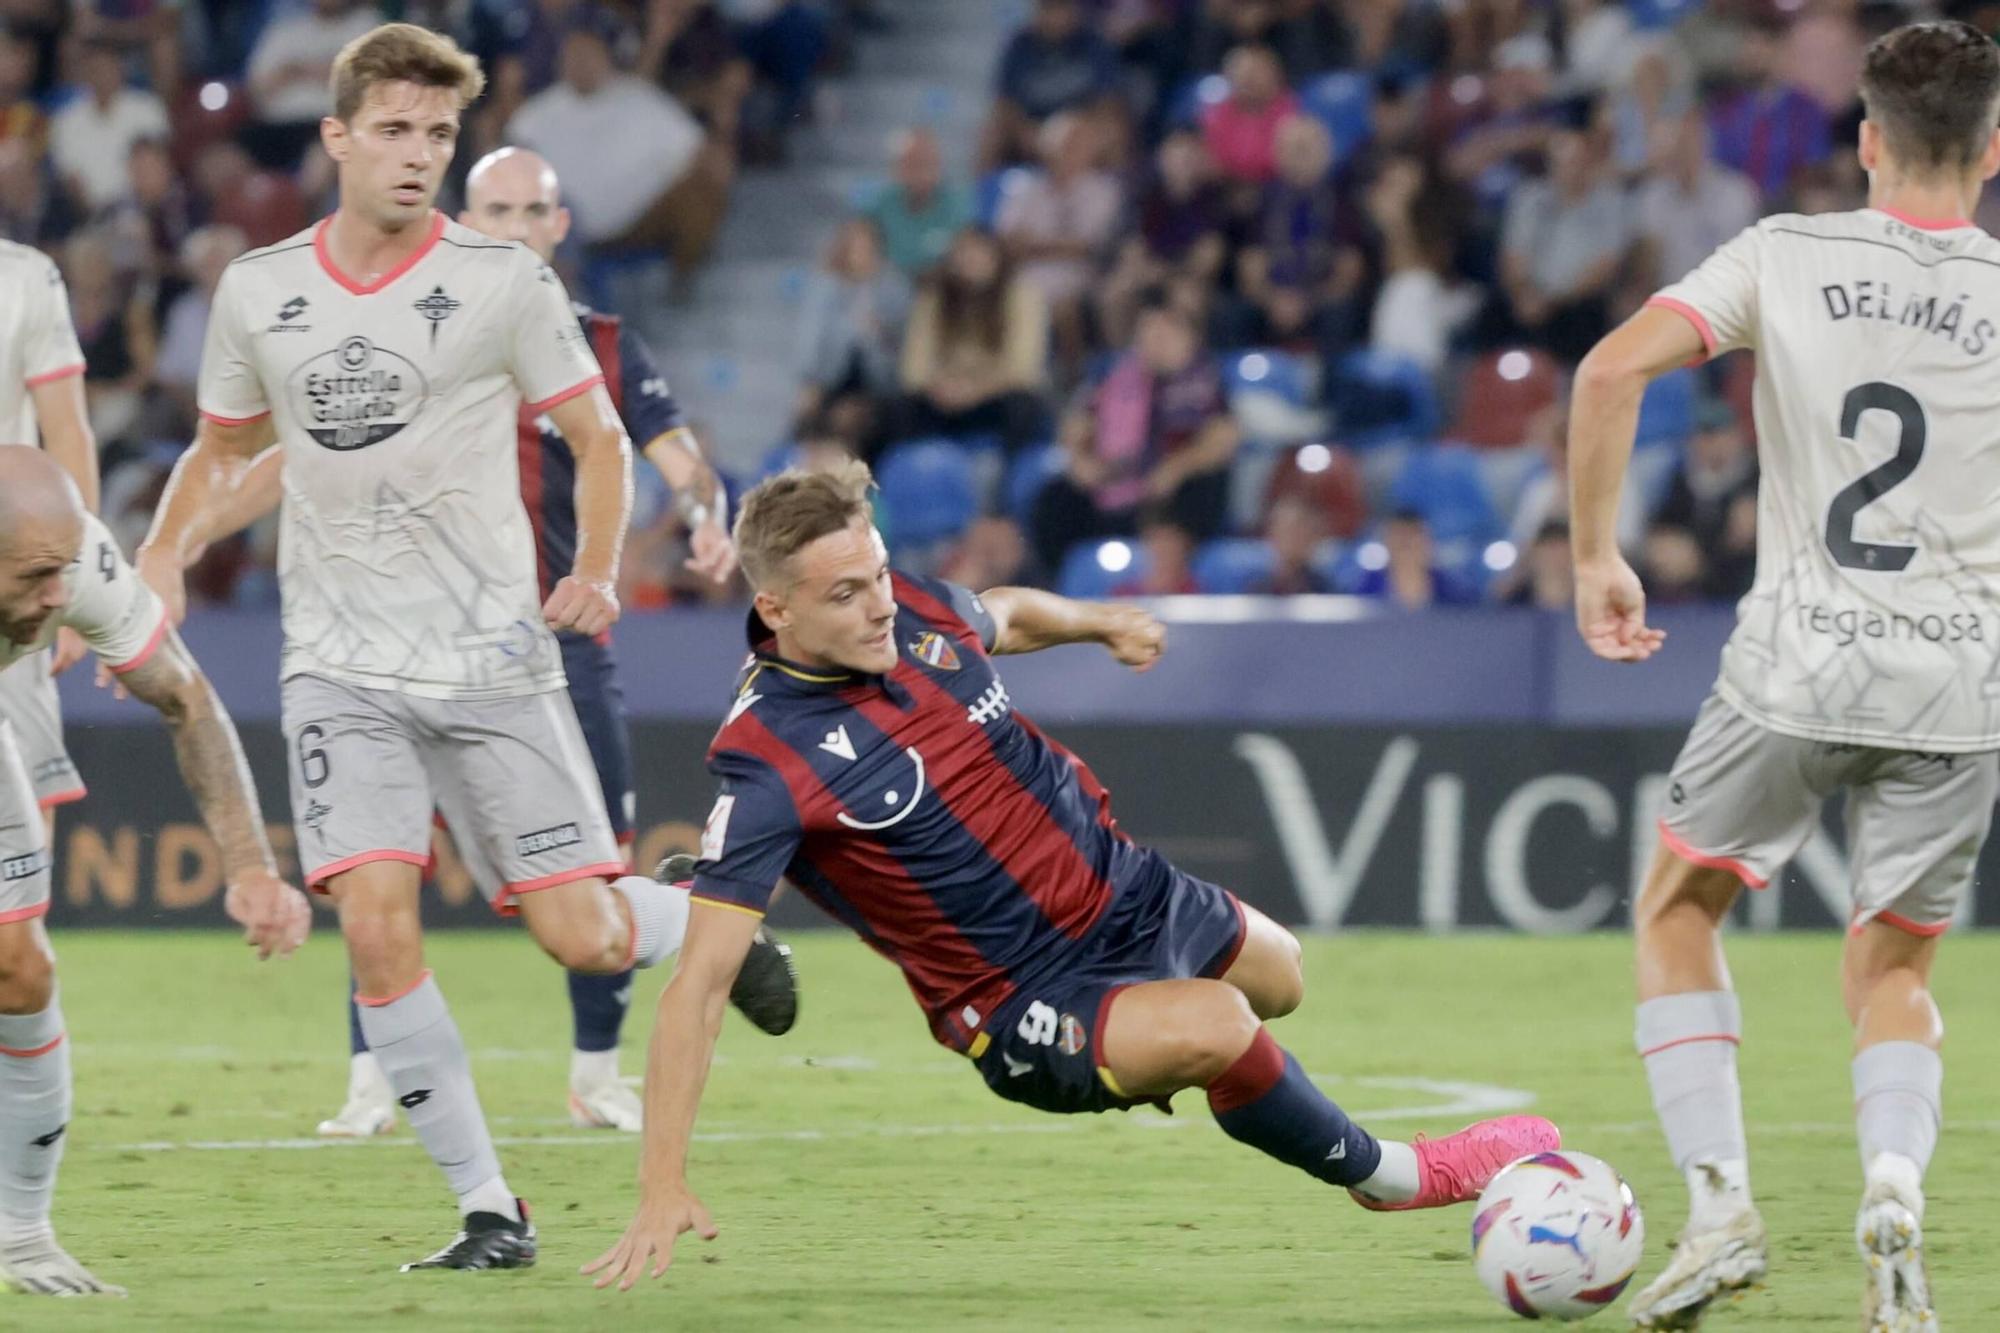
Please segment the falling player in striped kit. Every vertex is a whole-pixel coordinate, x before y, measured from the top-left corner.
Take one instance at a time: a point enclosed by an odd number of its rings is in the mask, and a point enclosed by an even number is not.
[[[871,517],[868,469],[854,461],[830,473],[784,473],[747,496],[734,531],[756,598],[747,624],[752,655],[708,759],[721,790],[705,828],[686,948],[661,1001],[648,1064],[639,1210],[622,1240],[587,1269],[626,1287],[667,1265],[681,1231],[715,1232],[685,1177],[687,1149],[728,994],[776,886],[785,879],[899,967],[939,1043],[962,1055],[996,1095],[1054,1114],[1123,1110],[1199,1087],[1227,1134],[1381,1211],[1469,1202],[1506,1162],[1560,1145],[1555,1125],[1534,1116],[1501,1117],[1434,1141],[1377,1140],[1322,1094],[1262,1024],[1295,1010],[1304,995],[1298,941],[1224,889],[1191,877],[1118,831],[1106,792],[1088,768],[1016,711],[992,658],[1070,643],[1099,643],[1124,665],[1146,670],[1164,650],[1164,628],[1140,607],[1085,604],[1031,589],[999,588],[979,596],[944,582],[893,575]]]
[[[618,617],[615,581],[630,501],[629,442],[558,277],[530,251],[450,222],[433,208],[465,111],[484,87],[477,63],[447,38],[410,24],[386,24],[352,41],[335,60],[321,142],[338,168],[340,208],[305,233],[235,260],[217,289],[199,383],[200,433],[162,502],[139,565],[176,614],[184,605],[183,568],[264,448],[283,447],[280,561],[283,713],[299,851],[309,885],[334,899],[360,995],[362,1028],[411,1125],[456,1195],[463,1226],[450,1243],[409,1268],[495,1269],[534,1263],[537,1233],[503,1175],[456,1026],[423,959],[419,895],[437,810],[459,846],[492,869],[479,883],[499,911],[519,914],[546,953],[569,970],[608,973],[661,963],[680,946],[687,894],[625,870],[568,695],[557,634],[598,635]],[[534,539],[519,496],[517,422],[523,404],[551,418],[575,456],[578,536],[574,562],[545,600],[537,589]]]
[[[1966,218],[2000,163],[2000,48],[1970,25],[1945,21],[1904,26],[1874,41],[1865,58],[1859,157],[1870,178],[1869,207],[1844,214],[1769,217],[1744,232],[1599,344],[1577,373],[1570,442],[1579,631],[1598,656],[1633,663],[1661,650],[1664,635],[1646,625],[1642,586],[1616,550],[1614,519],[1645,383],[1676,366],[1739,347],[1756,350],[1755,414],[1761,466],[1757,575],[1723,655],[1720,676],[1672,772],[1658,853],[1634,912],[1638,950],[1637,1040],[1670,1149],[1691,1190],[1691,1216],[1667,1270],[1633,1299],[1632,1318],[1641,1328],[1693,1329],[1720,1293],[1753,1284],[1767,1269],[1766,1231],[1752,1200],[1735,1055],[1742,1024],[1720,945],[1720,927],[1744,885],[1763,889],[1816,827],[1826,795],[1845,791],[1854,897],[1841,986],[1856,1040],[1851,1069],[1865,1185],[1855,1231],[1866,1269],[1864,1329],[1935,1329],[1922,1251],[1923,1177],[1941,1129],[1942,1023],[1927,984],[1940,938],[1966,897],[2000,782],[2000,246]]]

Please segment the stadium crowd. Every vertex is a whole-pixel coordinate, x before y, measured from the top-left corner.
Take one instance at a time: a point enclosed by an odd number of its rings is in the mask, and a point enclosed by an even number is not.
[[[878,469],[881,522],[900,558],[971,584],[1036,581],[1076,594],[1335,591],[1418,607],[1500,600],[1557,609],[1569,603],[1563,462],[1567,376],[1594,339],[1760,214],[1860,207],[1866,186],[1849,148],[1860,113],[1853,91],[1865,41],[1911,16],[1906,4],[1836,0],[1033,0],[997,58],[990,110],[977,143],[947,143],[914,126],[890,144],[882,178],[832,230],[800,295],[795,428],[764,466],[862,455]],[[787,128],[813,114],[813,82],[880,21],[861,0],[443,0],[267,2],[0,0],[0,234],[47,248],[63,265],[85,351],[91,417],[106,451],[107,511],[131,539],[187,435],[208,293],[233,255],[289,234],[331,206],[329,166],[316,142],[328,63],[343,41],[387,16],[452,30],[494,73],[457,165],[504,141],[535,146],[561,172],[580,236],[566,277],[599,305],[653,298],[602,279],[630,256],[665,256],[682,288],[712,245],[738,166],[782,159]],[[1657,601],[1736,598],[1752,577],[1757,473],[1745,355],[1669,375],[1647,395],[1623,538]],[[632,606],[676,601],[671,513],[634,531]],[[216,599],[269,597],[268,553],[249,545],[214,553],[202,585]],[[1955,17],[1989,18],[1976,0],[1949,0]]]

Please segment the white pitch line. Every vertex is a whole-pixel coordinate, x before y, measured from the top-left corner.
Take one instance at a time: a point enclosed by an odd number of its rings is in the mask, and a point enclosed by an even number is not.
[[[819,1142],[895,1138],[956,1137],[1064,1134],[1085,1131],[1100,1123],[1170,1131],[1205,1122],[1194,1118],[1134,1116],[1110,1120],[1066,1118],[1030,1122],[966,1123],[931,1125],[872,1125],[830,1129],[714,1131],[693,1134],[695,1142],[724,1144],[770,1142]],[[1412,1078],[1372,1077],[1349,1080],[1354,1086],[1428,1094],[1441,1099],[1427,1104],[1352,1111],[1349,1115],[1362,1123],[1423,1118],[1447,1120],[1517,1110],[1534,1102],[1531,1092],[1492,1085]],[[149,1152],[195,1151],[210,1152],[297,1151],[378,1146],[417,1146],[414,1137],[391,1135],[362,1139],[284,1138],[181,1141],[164,1140],[90,1145],[100,1151]],[[494,1138],[497,1147],[558,1146],[631,1147],[633,1137],[599,1131],[588,1134],[517,1135]],[[1315,1082],[1340,1083],[1338,1076],[1313,1074]]]

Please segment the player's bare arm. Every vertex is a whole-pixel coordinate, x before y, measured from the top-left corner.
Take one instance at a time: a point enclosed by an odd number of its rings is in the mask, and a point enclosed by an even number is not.
[[[644,1092],[645,1112],[640,1175],[640,1202],[632,1223],[616,1245],[581,1270],[598,1276],[595,1286],[628,1290],[645,1274],[660,1277],[671,1263],[673,1249],[681,1233],[692,1230],[707,1240],[718,1234],[705,1207],[687,1186],[686,1161],[694,1123],[733,984],[762,921],[759,914],[696,900],[673,978],[661,994],[649,1050]]]
[[[1620,497],[1636,433],[1640,403],[1648,384],[1659,375],[1703,357],[1706,346],[1692,322],[1672,310],[1651,306],[1637,313],[1593,348],[1575,375],[1569,432],[1568,456],[1571,490],[1571,522],[1579,632],[1594,653],[1610,661],[1643,662],[1662,646],[1666,634],[1645,624],[1644,594],[1638,578],[1617,548],[1616,525]]]
[[[290,953],[302,944],[310,928],[310,910],[302,893],[279,879],[255,790],[234,725],[209,683],[172,629],[154,655],[122,677],[127,690],[159,711],[172,735],[179,767],[210,832],[220,846],[227,885],[226,910],[246,931],[246,938],[262,959]]]
[[[1002,586],[979,595],[996,622],[995,655],[1027,653],[1070,643],[1101,643],[1121,663],[1142,672],[1150,668],[1166,650],[1166,628],[1152,613],[1137,605],[1082,602],[1032,588]]]
[[[43,448],[73,480],[87,510],[97,513],[101,499],[97,442],[89,422],[82,375],[67,374],[29,387]],[[67,626],[58,634],[51,671],[59,675],[84,657],[88,650],[82,636]]]
[[[135,568],[165,603],[175,625],[185,618],[184,569],[195,560],[207,542],[236,529],[222,527],[239,501],[238,492],[251,477],[253,462],[277,441],[273,419],[267,414],[242,422],[226,423],[204,416],[194,443],[175,467],[148,536],[135,557]]]
[[[577,555],[573,571],[558,583],[543,610],[549,628],[592,636],[609,628],[620,616],[615,586],[632,500],[630,440],[607,392],[601,385],[550,408],[548,415],[576,458]]]
[[[707,460],[695,433],[684,425],[662,433],[646,444],[642,452],[674,490],[676,508],[689,530],[692,555],[686,567],[720,584],[728,581],[736,567],[736,556],[727,525],[727,498],[718,474]]]

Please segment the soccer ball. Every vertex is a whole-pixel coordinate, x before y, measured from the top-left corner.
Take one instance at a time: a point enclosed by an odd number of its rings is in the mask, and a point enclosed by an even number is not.
[[[1472,1249],[1478,1277],[1497,1300],[1522,1317],[1570,1321],[1586,1318],[1614,1303],[1632,1277],[1643,1253],[1644,1221],[1631,1189],[1615,1170],[1597,1157],[1573,1151],[1552,1151],[1525,1157],[1504,1168],[1482,1192],[1472,1224]]]

